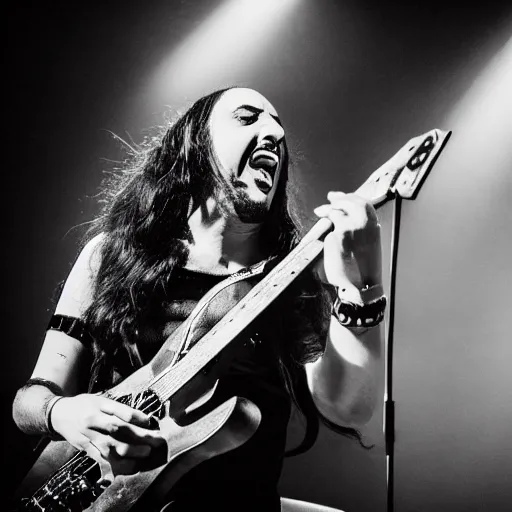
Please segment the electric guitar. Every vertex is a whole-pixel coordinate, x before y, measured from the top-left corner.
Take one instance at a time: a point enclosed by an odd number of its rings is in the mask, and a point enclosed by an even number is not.
[[[204,460],[234,449],[247,441],[257,429],[261,418],[259,409],[244,397],[235,397],[223,402],[215,397],[216,384],[237,353],[250,325],[322,251],[324,235],[333,227],[329,219],[321,218],[290,254],[269,272],[259,283],[252,287],[247,284],[247,279],[266,271],[264,262],[228,277],[209,291],[199,302],[190,316],[164,343],[153,359],[120,383],[102,394],[141,410],[156,419],[168,445],[150,463],[144,462],[133,475],[115,475],[110,486],[103,487],[97,483],[101,475],[112,474],[114,470],[105,462],[103,466],[65,441],[51,441],[41,454],[21,484],[16,495],[17,510],[57,512],[86,511],[142,511],[159,503],[185,473]],[[377,208],[397,196],[413,200],[452,132],[435,129],[410,140],[388,161],[371,175],[356,192]],[[219,301],[227,305],[219,321],[213,322],[207,319],[212,304],[232,295],[232,286],[238,286],[237,296],[243,298],[230,305],[226,300]]]

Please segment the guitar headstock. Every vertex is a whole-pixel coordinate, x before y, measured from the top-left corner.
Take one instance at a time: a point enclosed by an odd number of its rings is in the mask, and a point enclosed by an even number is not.
[[[412,138],[389,160],[373,173],[369,177],[362,186],[357,189],[356,193],[368,200],[376,207],[380,206],[397,195],[405,199],[414,199],[417,195],[428,174],[451,134],[451,131],[446,131],[434,129],[425,134]]]
[[[389,160],[378,169],[354,192],[369,201],[377,208],[397,196],[408,199],[414,199],[451,134],[451,131],[445,131],[434,129],[425,134],[412,138]],[[305,245],[313,240],[318,240],[332,228],[332,222],[326,218],[321,218],[302,239],[300,245]]]

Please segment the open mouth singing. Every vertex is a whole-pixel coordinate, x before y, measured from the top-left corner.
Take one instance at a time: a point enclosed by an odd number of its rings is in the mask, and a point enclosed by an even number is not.
[[[249,166],[256,171],[255,182],[258,187],[262,192],[267,193],[270,191],[273,185],[273,181],[279,162],[279,157],[276,152],[265,147],[259,147],[253,151],[249,159]]]

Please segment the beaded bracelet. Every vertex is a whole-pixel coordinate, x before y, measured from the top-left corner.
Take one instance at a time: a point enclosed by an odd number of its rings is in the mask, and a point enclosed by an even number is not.
[[[338,298],[333,305],[332,313],[343,326],[348,327],[374,327],[383,321],[387,300],[385,296],[381,297],[363,305],[348,302],[344,302]]]

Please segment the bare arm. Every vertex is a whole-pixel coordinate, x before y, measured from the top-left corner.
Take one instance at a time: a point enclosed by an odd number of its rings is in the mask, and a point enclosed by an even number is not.
[[[316,406],[323,415],[336,424],[357,428],[368,422],[374,412],[382,379],[380,374],[382,353],[381,326],[369,328],[346,328],[332,315],[325,350],[319,359],[306,365],[308,385]],[[331,204],[320,207],[316,214],[331,218],[335,230],[326,237],[324,245],[324,261],[319,270],[322,277],[331,284],[338,287],[340,296],[354,303],[364,303],[375,298],[382,293],[380,230],[375,212],[372,206],[353,194],[331,193],[329,197]],[[376,296],[363,296],[361,289],[366,285],[374,287]]]
[[[44,379],[54,383],[62,389],[62,393],[66,396],[72,396],[83,390],[78,389],[79,375],[83,365],[87,363],[89,358],[88,349],[79,341],[62,332],[51,330],[47,332],[31,377]],[[92,290],[94,278],[99,264],[99,246],[102,239],[98,236],[89,242],[84,248],[77,259],[66,281],[54,313],[81,318],[92,300]],[[17,392],[13,405],[13,417],[15,422],[22,431],[28,434],[45,434],[47,430],[44,411],[49,400],[56,395],[46,387],[35,385],[28,387],[23,387]]]
[[[306,371],[309,387],[316,406],[323,415],[336,424],[356,428],[363,426],[371,419],[376,406],[380,381],[381,357],[381,332],[378,326],[362,334],[357,334],[339,324],[336,319],[332,317],[324,355],[314,362],[306,364]]]
[[[61,388],[64,398],[60,398],[46,415],[47,404],[61,393],[55,393],[43,386],[37,385],[21,388],[16,395],[13,405],[13,417],[19,428],[27,434],[47,434],[49,425],[58,434],[75,447],[86,452],[101,464],[102,468],[108,468],[103,476],[111,480],[115,474],[132,472],[137,468],[131,460],[149,455],[152,446],[159,446],[164,442],[160,432],[150,429],[150,418],[144,413],[119,402],[98,395],[85,393],[79,386],[79,378],[83,365],[91,362],[88,350],[81,342],[61,332],[48,331],[31,377],[51,381]],[[55,313],[80,318],[91,302],[94,279],[99,266],[99,247],[102,239],[97,237],[87,244],[79,256],[63,288]]]

